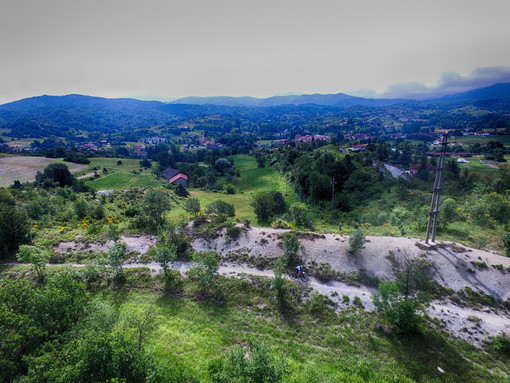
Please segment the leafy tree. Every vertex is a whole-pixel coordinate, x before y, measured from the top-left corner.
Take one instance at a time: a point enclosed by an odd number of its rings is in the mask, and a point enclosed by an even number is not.
[[[276,191],[271,191],[269,192],[259,192],[253,197],[253,201],[251,204],[254,208],[255,213],[259,222],[268,222],[276,216],[280,215],[286,212],[287,206],[282,194]]]
[[[183,209],[184,207],[184,210],[196,217],[200,211],[201,205],[200,207],[200,202],[198,198],[189,198],[184,204]]]
[[[297,202],[292,204],[289,209],[289,213],[295,225],[308,228],[312,228],[312,224],[308,208],[304,203]]]
[[[124,276],[123,264],[126,259],[126,251],[127,247],[124,242],[117,241],[113,247],[109,248],[107,255],[107,259],[111,267],[113,267],[115,271],[114,274],[114,278],[119,281],[123,280]]]
[[[145,168],[148,169],[146,168],[150,168],[152,167],[152,163],[146,158],[144,158],[144,159],[140,161],[140,166]]]
[[[365,236],[362,230],[360,229],[356,229],[349,239],[349,244],[350,246],[347,252],[351,254],[354,254],[360,250],[361,250],[364,245],[365,241]]]
[[[442,224],[443,228],[444,228],[450,223],[454,222],[458,217],[457,208],[457,204],[455,200],[451,198],[447,198],[442,202],[440,209],[439,218]]]
[[[143,199],[141,213],[135,220],[135,225],[140,228],[146,228],[153,231],[157,230],[159,227],[163,226],[166,220],[164,215],[170,207],[169,199],[167,193],[161,189],[149,189],[146,193]]]
[[[181,197],[185,197],[189,195],[189,193],[186,189],[182,184],[177,184],[175,192],[176,194],[177,195]]]
[[[220,261],[218,253],[211,251],[205,252],[194,252],[192,259],[192,264],[188,272],[188,274],[192,279],[196,279],[200,285],[203,291],[207,290],[211,285],[215,279],[219,268],[219,261]]]
[[[26,245],[22,245],[19,250],[17,257],[19,262],[30,263],[36,272],[40,280],[44,280],[44,273],[47,263],[49,259],[49,255],[46,250],[33,246]]]
[[[228,159],[224,158],[220,158],[216,160],[214,164],[214,169],[223,175],[225,170],[228,169],[229,169],[233,166],[232,165]]]
[[[235,209],[234,205],[231,204],[221,200],[216,200],[207,206],[205,210],[207,214],[215,214],[219,215],[224,214],[228,216],[233,217],[235,216]]]
[[[140,352],[142,349],[142,344],[147,334],[151,331],[156,327],[156,321],[157,317],[155,312],[153,308],[147,309],[140,309],[132,311],[124,317],[124,321],[127,326],[135,330],[137,340],[138,344],[138,351]]]
[[[19,245],[27,242],[30,235],[30,224],[26,213],[24,210],[20,209],[14,204],[0,202],[0,256],[5,256],[12,252],[16,251]]]
[[[159,263],[163,270],[166,280],[170,279],[169,278],[169,267],[171,267],[177,258],[177,253],[176,248],[173,244],[169,246],[158,246],[155,251],[154,260]]]
[[[224,189],[226,194],[235,194],[236,192],[235,186],[232,183],[228,183],[223,185],[223,189]]]
[[[414,330],[416,327],[418,319],[416,315],[416,310],[422,306],[423,301],[417,297],[410,297],[406,298],[401,292],[396,282],[381,282],[379,285],[379,293],[373,295],[373,302],[378,311],[384,314],[392,324],[397,333],[408,333]]]
[[[283,236],[283,247],[285,255],[286,263],[287,267],[296,266],[296,262],[298,262],[298,252],[301,246],[299,241],[296,235],[289,233],[285,233]]]
[[[510,234],[508,233],[506,233],[501,236],[501,240],[503,243],[505,254],[505,256],[510,257]]]
[[[282,262],[277,262],[274,267],[274,277],[271,283],[271,286],[274,291],[274,297],[279,307],[282,309],[286,308],[287,304],[286,293],[287,287],[287,283],[283,275],[284,270],[284,266]]]
[[[37,172],[35,179],[36,181],[36,185],[47,189],[58,186],[62,187],[67,186],[72,186],[75,181],[75,177],[71,173],[66,165],[61,163],[55,163],[48,165],[42,172]]]

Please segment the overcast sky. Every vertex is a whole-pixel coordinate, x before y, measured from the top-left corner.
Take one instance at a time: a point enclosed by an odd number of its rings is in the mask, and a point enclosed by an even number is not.
[[[0,103],[38,95],[76,93],[107,97],[142,96],[148,95],[169,98],[222,95],[263,97],[291,93],[344,93],[375,97],[406,97],[419,93],[427,96],[457,92],[510,80],[510,0],[429,0],[425,1],[401,0],[332,0],[255,0],[139,0],[0,0]]]

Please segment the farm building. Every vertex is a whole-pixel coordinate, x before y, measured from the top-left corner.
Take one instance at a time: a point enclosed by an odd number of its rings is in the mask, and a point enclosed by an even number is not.
[[[188,185],[188,179],[187,175],[180,173],[178,173],[178,174],[171,178],[169,181],[170,184],[175,184],[173,185],[181,184],[185,187],[189,186]]]
[[[162,172],[162,176],[164,179],[169,181],[178,174],[179,174],[179,171],[176,169],[169,167]]]

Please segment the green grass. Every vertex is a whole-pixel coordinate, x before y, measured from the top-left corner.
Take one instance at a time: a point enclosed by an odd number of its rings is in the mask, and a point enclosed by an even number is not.
[[[502,136],[490,136],[486,137],[480,136],[471,136],[455,137],[450,139],[451,142],[456,142],[461,143],[464,145],[472,145],[476,143],[483,145],[490,141],[498,141],[505,145],[510,145],[510,135],[504,135]]]
[[[109,173],[102,173],[100,178],[89,180],[88,184],[98,190],[119,190],[125,188],[140,186],[153,187],[157,187],[161,186],[163,181],[156,180],[151,173],[151,169],[144,169],[140,172],[139,159],[120,159],[123,165],[117,165],[118,158],[104,158],[99,157],[95,158],[91,158],[91,163],[88,169],[82,172],[86,174],[94,171],[94,169],[101,170],[105,167]],[[133,173],[135,170],[138,174]]]
[[[189,188],[191,197],[198,198],[200,201],[202,209],[215,200],[222,200],[234,205],[237,217],[255,221],[256,217],[250,204],[255,193],[262,191],[278,190],[285,196],[287,190],[286,201],[289,205],[297,201],[297,197],[289,184],[286,191],[285,177],[281,176],[272,168],[258,168],[255,158],[247,155],[236,155],[234,157],[235,167],[240,171],[240,178],[238,178],[237,193],[232,195],[228,195],[222,192],[218,193],[203,191],[197,188]],[[180,205],[170,211],[169,217],[173,218],[180,217],[187,214]]]
[[[268,280],[257,278],[242,281],[232,278],[221,278],[218,288],[222,296],[221,302],[196,300],[190,292],[190,283],[186,280],[182,299],[150,291],[134,290],[101,293],[100,297],[114,304],[121,313],[129,313],[137,309],[154,309],[158,318],[157,327],[148,337],[146,345],[157,360],[163,362],[169,361],[185,367],[199,382],[208,381],[206,370],[209,361],[252,339],[262,340],[284,356],[288,361],[292,371],[313,373],[323,377],[324,381],[357,381],[378,382],[383,377],[399,377],[395,381],[401,381],[405,378],[420,382],[499,382],[508,371],[505,361],[471,347],[467,343],[448,338],[424,322],[420,327],[420,332],[409,337],[385,335],[375,328],[380,319],[374,314],[352,308],[335,314],[330,311],[308,311],[303,304],[292,313],[280,313],[272,299]],[[358,380],[367,368],[369,372],[366,380]],[[443,375],[437,369],[437,365],[446,371]],[[335,380],[342,375],[347,380]]]

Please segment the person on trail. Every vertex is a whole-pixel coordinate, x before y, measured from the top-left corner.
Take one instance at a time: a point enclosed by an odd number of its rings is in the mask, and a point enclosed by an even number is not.
[[[302,265],[298,265],[300,266],[295,267],[295,271],[296,277],[300,277],[301,275],[304,271],[304,269]]]

